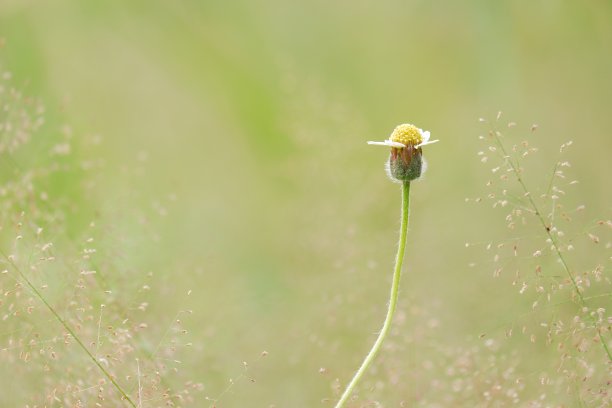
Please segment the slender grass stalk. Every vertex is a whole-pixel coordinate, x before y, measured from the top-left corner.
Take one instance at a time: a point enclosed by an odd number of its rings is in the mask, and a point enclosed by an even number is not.
[[[7,256],[1,249],[0,253],[14,269],[26,283],[29,288],[48,309],[56,319],[75,340],[80,347],[81,347],[91,360],[101,371],[108,380],[112,383],[123,399],[129,403],[133,408],[137,408],[136,404],[134,403],[123,389],[100,363],[85,345],[68,324],[59,314],[51,304],[47,302],[47,301],[40,291],[36,288],[13,260],[11,256]]]
[[[577,295],[582,307],[587,308],[587,303],[567,262],[561,251],[558,241],[551,231],[551,225],[547,225],[543,215],[536,204],[531,194],[523,180],[518,166],[511,160],[511,156],[507,152],[496,131],[494,129],[492,133],[497,144],[503,154],[522,189],[530,204],[534,213],[540,222],[554,249],[556,254],[572,284],[573,288]],[[603,348],[607,356],[609,361],[612,361],[612,354],[601,331],[597,326],[595,319],[591,314],[587,314],[597,332],[598,337]]]
[[[401,272],[405,249],[408,223],[409,213],[409,203],[410,181],[404,181],[402,184],[402,198],[401,221],[400,234],[390,295],[387,314],[381,330],[374,344],[350,382],[334,408],[340,408],[344,406],[357,384],[375,357],[379,350],[390,329],[392,321],[397,305]]]

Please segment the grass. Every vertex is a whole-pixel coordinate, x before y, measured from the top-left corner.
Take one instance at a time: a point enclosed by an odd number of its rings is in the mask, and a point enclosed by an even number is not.
[[[414,120],[444,142],[426,152],[430,167],[411,202],[413,213],[409,235],[410,273],[403,275],[395,319],[382,349],[357,388],[352,406],[604,406],[609,403],[610,275],[609,103],[611,61],[608,49],[610,7],[606,4],[522,3],[485,4],[476,0],[452,6],[433,3],[323,4],[296,5],[267,0],[255,8],[250,3],[80,2],[65,0],[52,4],[4,1],[0,7],[0,63],[3,75],[0,81],[0,249],[14,258],[18,268],[137,406],[333,406],[377,333],[390,284],[397,220],[397,190],[383,175],[381,161],[364,142],[386,137],[391,125]],[[1,406],[114,406],[125,403],[117,389],[5,258],[0,273],[0,382],[12,392],[0,395]],[[480,124],[473,118],[494,116],[500,106],[516,125],[499,118]]]

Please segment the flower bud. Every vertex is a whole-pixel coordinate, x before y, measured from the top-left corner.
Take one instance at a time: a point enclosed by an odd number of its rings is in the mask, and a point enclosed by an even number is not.
[[[389,177],[395,181],[411,181],[419,178],[423,172],[423,167],[422,149],[410,145],[403,148],[398,148],[392,147],[387,167]]]
[[[386,166],[388,175],[393,181],[404,182],[411,181],[419,178],[424,172],[426,167],[424,158],[422,156],[422,146],[436,142],[439,140],[430,141],[430,132],[422,130],[411,124],[403,124],[396,127],[388,140],[381,142],[368,142],[368,144],[390,146],[391,150],[390,156]]]

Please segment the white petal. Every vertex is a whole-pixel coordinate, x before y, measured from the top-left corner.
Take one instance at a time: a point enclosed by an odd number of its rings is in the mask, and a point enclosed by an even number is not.
[[[417,148],[421,147],[422,146],[436,143],[440,140],[435,140],[431,141],[425,141],[415,146]]]
[[[376,145],[389,146],[398,148],[402,148],[407,147],[403,144],[398,142],[395,142],[390,140],[386,140],[383,142],[368,141],[367,143],[371,145]]]
[[[428,131],[423,131],[421,132],[422,134],[423,142],[421,143],[427,143],[429,141],[430,137],[430,132]]]
[[[387,143],[390,146],[398,148],[404,148],[407,146],[401,143],[388,140]]]

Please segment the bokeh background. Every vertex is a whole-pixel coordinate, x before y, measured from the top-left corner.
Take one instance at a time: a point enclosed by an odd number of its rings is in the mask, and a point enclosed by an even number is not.
[[[557,159],[558,145],[573,139],[571,176],[581,181],[574,195],[589,210],[584,222],[609,215],[612,138],[612,4],[608,1],[350,1],[67,1],[3,0],[0,4],[0,62],[23,92],[41,99],[46,107],[45,124],[32,142],[36,147],[19,159],[24,166],[44,160],[43,148],[69,136],[76,146],[95,140],[94,156],[102,166],[88,190],[96,199],[79,202],[78,178],[57,179],[49,191],[72,199],[65,240],[85,229],[94,215],[109,233],[105,244],[120,256],[118,291],[122,282],[151,285],[149,326],[169,327],[180,310],[192,310],[184,322],[191,348],[179,357],[178,372],[166,378],[170,384],[192,381],[203,384],[192,406],[208,406],[207,398],[220,398],[218,407],[328,407],[367,351],[383,319],[397,237],[400,190],[384,176],[385,149],[366,145],[367,140],[384,140],[397,124],[408,122],[428,130],[441,143],[427,147],[428,172],[413,188],[412,215],[398,321],[390,342],[361,388],[362,402],[377,401],[388,408],[427,400],[428,389],[418,387],[420,377],[433,381],[446,375],[441,350],[471,349],[482,344],[482,335],[498,336],[531,305],[508,283],[493,279],[487,253],[465,249],[465,242],[486,242],[507,235],[502,213],[464,200],[485,195],[490,169],[479,162],[480,136],[488,131],[479,118],[516,122],[511,132],[518,141],[528,136],[540,149],[534,167],[548,173]],[[15,391],[0,395],[3,406],[23,406],[31,400],[35,383],[1,366],[0,382]],[[507,346],[529,360],[516,368],[528,378],[553,367],[547,356],[527,341]],[[427,359],[441,363],[427,373]],[[529,137],[534,122],[540,129]]]

